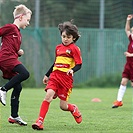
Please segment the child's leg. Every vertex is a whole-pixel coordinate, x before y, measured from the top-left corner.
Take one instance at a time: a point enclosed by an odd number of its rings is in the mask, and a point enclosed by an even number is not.
[[[50,103],[53,99],[53,97],[55,93],[56,92],[51,89],[48,89],[44,100],[41,105],[40,109],[39,118],[37,118],[43,122],[46,115],[48,111]]]
[[[123,106],[123,104],[122,100],[126,90],[126,86],[120,85],[117,96],[117,99],[113,104],[112,108],[117,108],[121,106]]]
[[[73,112],[74,111],[74,107],[73,104],[68,103],[67,101],[61,100],[60,101],[60,108],[64,111],[68,111]]]
[[[122,100],[126,90],[126,86],[128,82],[128,79],[126,78],[122,78],[121,84],[118,91],[117,98],[117,99],[113,104],[112,108],[119,108],[117,107],[123,106],[123,104]]]
[[[53,97],[55,93],[56,92],[51,89],[48,89],[44,100],[41,105],[40,110],[40,112],[37,121],[36,119],[36,123],[32,124],[32,128],[38,130],[43,130],[43,123],[49,108],[50,103],[53,99]]]
[[[121,84],[118,91],[117,97],[117,101],[122,101],[124,95],[126,90],[126,86],[128,82],[128,79],[126,78],[122,78]]]
[[[19,105],[19,99],[22,88],[21,84],[17,84],[14,88],[12,92],[11,99],[11,116],[14,117],[14,118],[20,116],[18,115]]]
[[[14,76],[14,77],[10,79],[8,83],[7,83],[3,86],[1,87],[0,91],[1,99],[0,97],[0,101],[5,107],[6,103],[6,92],[12,88],[16,89],[13,87],[16,86],[16,85],[21,83],[21,82],[25,80],[29,77],[29,73],[26,69],[22,64],[20,64],[16,66],[15,67],[13,70],[13,71],[18,73],[18,74]]]
[[[40,108],[40,111],[39,115],[38,120],[41,120],[43,122],[46,115],[48,111],[50,103],[53,99],[53,97],[55,93],[52,89],[48,89],[44,100],[43,101]]]
[[[43,122],[45,117],[47,113],[49,108],[50,102],[49,102],[45,100],[44,100],[41,105],[40,110],[40,111],[39,115],[38,120],[41,120]]]
[[[43,130],[44,126],[43,128],[43,124],[44,120],[49,108],[50,102],[49,102],[44,99],[44,100],[41,105],[40,110],[39,116],[35,123],[32,124],[32,128],[35,130]]]
[[[13,89],[16,84],[19,84],[23,81],[29,78],[29,73],[25,67],[21,64],[20,64],[16,66],[15,67],[13,70],[13,71],[18,73],[18,74],[14,76],[14,77],[9,80],[9,82],[4,85],[1,89],[1,90],[6,91],[10,90],[12,87]]]
[[[75,120],[78,124],[82,122],[82,117],[80,111],[79,111],[77,106],[73,104],[69,104],[66,102],[68,101],[60,100],[60,108],[65,111],[70,111],[73,116]]]
[[[19,99],[22,88],[21,84],[17,84],[16,86],[15,84],[13,91],[12,90],[11,101],[11,115],[8,119],[8,122],[13,124],[14,123],[18,124],[22,126],[27,126],[27,123],[21,119],[19,115],[18,116],[19,106]]]
[[[117,101],[122,101],[124,95],[126,90],[126,86],[120,85],[117,96]]]

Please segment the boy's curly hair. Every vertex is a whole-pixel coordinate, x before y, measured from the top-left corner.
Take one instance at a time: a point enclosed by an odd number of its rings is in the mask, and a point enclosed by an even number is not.
[[[68,35],[72,35],[73,37],[74,38],[75,38],[74,42],[75,42],[79,39],[80,35],[78,31],[78,30],[77,26],[73,24],[73,20],[69,21],[67,21],[59,24],[58,27],[60,31],[60,34],[62,34],[62,32],[66,31],[67,36]]]

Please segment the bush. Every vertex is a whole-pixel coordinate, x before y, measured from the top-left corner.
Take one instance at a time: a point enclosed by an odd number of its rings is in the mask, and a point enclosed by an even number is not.
[[[120,85],[121,79],[122,78],[120,73],[116,74],[108,75],[106,75],[96,78],[97,77],[93,78],[92,78],[87,82],[82,84],[76,85],[74,86],[77,87],[89,87],[87,86],[92,87],[99,87],[103,88],[108,87],[118,87]],[[128,85],[129,87],[129,84]]]

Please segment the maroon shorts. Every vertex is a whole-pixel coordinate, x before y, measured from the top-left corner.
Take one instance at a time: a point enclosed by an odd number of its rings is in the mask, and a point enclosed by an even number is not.
[[[58,71],[55,71],[51,73],[50,76],[49,80],[45,89],[47,91],[49,89],[51,89],[55,91],[58,97],[62,100],[68,101],[69,96],[72,90],[73,85],[71,84],[73,84],[73,80],[72,76],[68,76],[66,73]]]
[[[133,81],[133,63],[126,63],[124,67],[124,69],[122,75],[123,78],[126,78],[132,81]]]
[[[16,59],[13,60],[13,59],[9,61],[4,61],[0,62],[0,70],[1,70],[3,74],[3,78],[8,79],[9,79],[16,75],[18,73],[16,73],[12,71],[14,67],[22,63],[18,60]]]

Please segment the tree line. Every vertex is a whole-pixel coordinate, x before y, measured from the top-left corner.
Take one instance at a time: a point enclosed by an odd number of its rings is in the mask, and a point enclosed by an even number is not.
[[[63,0],[40,0],[39,13],[39,27],[57,27],[59,23],[63,22],[64,21],[68,21],[73,19],[75,24],[79,27],[92,28],[99,28],[100,10],[100,0],[67,0],[69,1]],[[125,20],[127,15],[133,12],[133,0],[126,0],[128,1],[122,0],[116,0],[118,1],[110,0],[104,0],[104,6],[105,4],[104,11],[104,27],[107,28],[123,28],[125,24]],[[23,4],[30,8],[33,12],[31,24],[31,28],[35,26],[35,17],[36,7],[35,5],[37,0],[0,0],[0,26],[6,24],[4,23],[9,23],[13,22],[13,18],[12,13],[14,9],[14,5],[15,6],[22,3]]]

